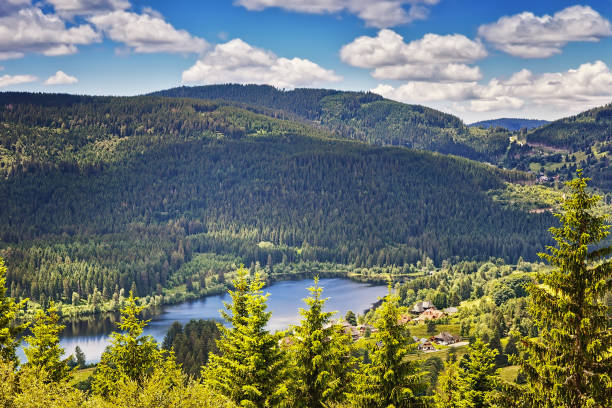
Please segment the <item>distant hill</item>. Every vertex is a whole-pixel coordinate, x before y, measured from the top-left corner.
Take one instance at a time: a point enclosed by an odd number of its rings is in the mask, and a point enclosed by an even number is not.
[[[529,130],[530,129],[536,128],[547,124],[551,122],[544,120],[526,119],[514,118],[502,118],[498,119],[486,120],[473,123],[468,126],[473,127],[492,128],[499,127],[504,128],[510,131],[516,131],[525,128]]]
[[[286,91],[265,85],[248,85],[228,84],[217,85],[175,88],[152,93],[157,96],[194,98],[238,104],[247,109],[262,113],[267,113],[263,109],[275,110],[281,117],[284,112],[287,118],[305,120],[331,131],[335,137],[353,140],[358,140],[377,145],[401,146],[462,156],[468,158],[496,163],[507,149],[510,140],[506,131],[484,131],[466,126],[458,117],[419,105],[410,105],[388,100],[374,93],[350,92],[322,89],[298,89]]]
[[[547,230],[553,217],[504,207],[487,195],[488,190],[504,188],[504,181],[521,179],[525,176],[457,157],[393,147],[380,147],[336,138],[332,132],[319,126],[279,119],[220,103],[194,99],[149,97],[97,97],[0,92],[0,255],[7,258],[13,295],[69,301],[73,291],[83,299],[97,292],[110,297],[117,287],[134,288],[142,296],[161,292],[161,288],[214,274],[214,264],[196,273],[182,267],[198,253],[229,254],[247,265],[272,265],[303,261],[333,262],[360,266],[403,265],[421,260],[426,256],[439,263],[444,259],[486,259],[493,256],[515,261],[519,258],[535,259],[535,253],[550,240]]]
[[[558,120],[528,133],[527,138],[528,143],[540,144],[553,147],[574,150],[581,150],[593,146],[597,143],[608,143],[612,142],[612,103],[604,106],[595,108],[581,113],[577,115]]]

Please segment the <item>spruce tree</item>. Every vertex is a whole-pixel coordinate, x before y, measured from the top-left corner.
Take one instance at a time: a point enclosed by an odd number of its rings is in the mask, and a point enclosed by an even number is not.
[[[0,256],[0,360],[5,361],[13,361],[17,364],[16,349],[19,344],[18,336],[27,328],[28,323],[17,323],[18,312],[26,306],[27,299],[17,303],[12,298],[7,296],[6,279],[7,269],[2,258]]]
[[[377,317],[374,325],[378,330],[372,334],[373,342],[369,343],[369,355],[372,363],[363,365],[356,378],[354,390],[348,394],[352,405],[364,408],[384,408],[388,407],[401,408],[423,407],[428,406],[430,398],[426,396],[427,386],[424,380],[424,372],[420,370],[421,362],[409,359],[409,355],[416,351],[417,344],[413,342],[409,332],[405,325],[399,323],[400,313],[398,296],[391,293],[391,287],[382,304],[377,311]]]
[[[25,366],[37,372],[43,373],[47,381],[58,382],[71,378],[71,370],[67,363],[68,359],[62,360],[61,357],[64,352],[59,343],[59,333],[63,330],[65,326],[58,323],[60,317],[55,306],[52,301],[47,311],[41,310],[37,311],[31,330],[32,334],[26,337],[25,342],[29,345],[23,350],[28,360]]]
[[[286,361],[279,345],[282,334],[273,334],[265,329],[272,313],[266,312],[268,295],[264,295],[262,291],[264,283],[257,274],[249,280],[249,271],[241,266],[233,283],[235,289],[229,291],[233,303],[226,303],[227,312],[223,311],[222,316],[232,326],[228,328],[220,325],[221,336],[217,343],[220,354],[210,356],[209,364],[203,368],[202,376],[205,383],[225,395],[240,406],[260,408],[272,406],[284,393],[284,387],[280,386]]]
[[[523,337],[519,345],[522,352],[518,360],[529,381],[533,404],[544,407],[612,407],[612,332],[604,298],[612,288],[612,265],[608,256],[612,253],[612,247],[602,247],[601,243],[609,234],[609,226],[605,224],[606,215],[597,215],[594,210],[601,197],[587,193],[587,179],[579,170],[577,178],[567,183],[571,194],[563,201],[561,213],[556,215],[562,225],[550,229],[557,246],[547,246],[548,253],[539,254],[555,269],[538,277],[542,284],[532,284],[528,289],[531,296],[529,310],[539,328],[539,336],[535,338]]]
[[[302,319],[300,325],[293,328],[293,335],[290,339],[289,356],[291,363],[291,372],[289,381],[288,390],[290,396],[289,405],[293,407],[323,408],[329,406],[329,402],[337,402],[341,401],[349,381],[348,377],[355,364],[355,359],[351,357],[351,346],[352,340],[339,324],[331,324],[331,318],[334,313],[323,311],[326,299],[321,298],[322,289],[318,284],[318,278],[316,276],[313,287],[307,288],[312,295],[303,301],[308,305],[308,309],[299,309]]]
[[[142,335],[144,328],[150,320],[141,320],[139,316],[145,306],[137,305],[138,298],[130,291],[130,296],[127,300],[126,306],[121,310],[121,320],[117,327],[124,333],[112,332],[111,337],[111,344],[103,354],[94,376],[93,391],[97,394],[107,396],[115,394],[120,383],[127,380],[141,384],[150,376],[156,365],[171,357],[160,351],[153,337]]]

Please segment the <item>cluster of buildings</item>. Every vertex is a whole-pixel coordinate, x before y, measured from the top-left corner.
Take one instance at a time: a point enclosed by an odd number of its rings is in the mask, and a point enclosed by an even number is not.
[[[432,351],[436,350],[436,345],[440,345],[447,346],[460,342],[461,338],[448,332],[442,332],[437,335],[431,337],[427,339],[423,338],[413,337],[413,338],[418,344],[418,350],[423,351]]]

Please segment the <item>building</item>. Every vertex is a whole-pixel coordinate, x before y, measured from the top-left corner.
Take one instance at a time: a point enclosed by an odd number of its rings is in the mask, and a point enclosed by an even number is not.
[[[415,303],[414,307],[412,308],[411,312],[416,314],[420,314],[427,310],[431,309],[435,309],[435,307],[432,302],[428,301],[420,301]]]
[[[420,343],[418,347],[418,350],[423,351],[435,351],[436,349],[434,344],[428,340],[423,343]]]
[[[421,322],[429,320],[436,320],[444,316],[444,312],[441,311],[434,308],[432,309],[428,309],[426,310],[418,316],[415,320]]]
[[[439,345],[448,345],[456,343],[460,341],[460,337],[459,337],[448,332],[442,332],[437,335],[436,335],[429,339]]]

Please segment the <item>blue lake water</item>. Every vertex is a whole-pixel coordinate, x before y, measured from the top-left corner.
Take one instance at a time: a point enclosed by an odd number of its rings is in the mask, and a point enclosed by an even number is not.
[[[67,354],[72,354],[77,344],[83,350],[89,363],[98,361],[105,348],[109,343],[109,335],[115,328],[116,316],[92,316],[86,320],[68,323],[60,338],[61,345]],[[388,291],[386,286],[365,284],[345,279],[321,279],[319,283],[323,290],[323,297],[329,298],[326,307],[326,311],[337,311],[336,317],[343,317],[348,309],[361,314]],[[151,320],[144,333],[152,336],[161,344],[168,329],[175,320],[184,324],[193,319],[221,319],[219,311],[224,308],[223,301],[230,301],[229,295],[224,294],[168,306],[161,307],[158,314],[151,316]],[[307,288],[313,285],[313,280],[307,280],[275,282],[263,290],[270,294],[268,301],[268,310],[273,313],[267,328],[273,331],[286,329],[292,324],[300,323],[299,308],[305,307],[303,299],[309,295]],[[26,361],[21,352],[20,361]]]

